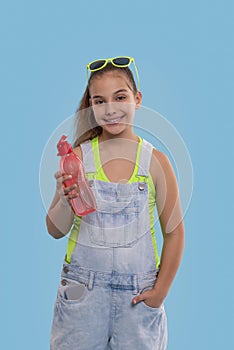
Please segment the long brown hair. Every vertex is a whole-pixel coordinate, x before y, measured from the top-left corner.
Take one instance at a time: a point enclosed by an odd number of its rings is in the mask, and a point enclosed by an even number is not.
[[[74,138],[73,147],[74,148],[78,146],[87,140],[90,140],[102,133],[102,127],[98,125],[95,119],[94,114],[89,102],[90,97],[89,90],[91,83],[94,79],[103,75],[107,72],[114,71],[122,72],[127,78],[130,84],[129,87],[133,91],[134,95],[137,93],[137,89],[135,81],[131,70],[127,67],[116,67],[109,62],[103,69],[96,71],[92,72],[89,78],[88,83],[82,98],[80,102],[79,106],[76,111],[75,126],[75,134]]]

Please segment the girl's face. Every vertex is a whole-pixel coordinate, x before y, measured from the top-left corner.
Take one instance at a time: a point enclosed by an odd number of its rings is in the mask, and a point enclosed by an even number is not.
[[[90,88],[90,104],[93,109],[96,122],[107,132],[114,135],[117,135],[127,130],[131,130],[136,109],[140,108],[142,97],[141,92],[134,94],[130,87],[130,83],[124,73],[118,72],[107,72],[100,77],[96,77],[91,83]]]

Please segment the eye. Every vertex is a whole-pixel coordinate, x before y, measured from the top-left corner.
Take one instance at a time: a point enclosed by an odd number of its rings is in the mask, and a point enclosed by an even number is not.
[[[103,102],[103,100],[95,100],[94,103],[96,105],[102,104]]]
[[[118,96],[117,99],[117,101],[122,101],[126,99],[126,96],[120,95],[122,96]]]

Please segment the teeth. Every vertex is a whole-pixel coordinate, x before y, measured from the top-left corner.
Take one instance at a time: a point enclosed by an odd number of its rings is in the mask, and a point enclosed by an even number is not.
[[[120,118],[115,119],[109,121],[112,123],[114,123],[120,120]]]
[[[115,123],[119,121],[120,121],[121,117],[118,118],[110,120],[104,120],[108,123]]]

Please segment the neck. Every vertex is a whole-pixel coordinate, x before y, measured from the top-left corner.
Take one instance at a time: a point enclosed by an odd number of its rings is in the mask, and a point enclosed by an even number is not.
[[[139,142],[139,138],[133,131],[129,133],[124,133],[116,135],[110,134],[108,132],[104,131],[98,136],[99,143],[101,143],[105,141],[109,141],[109,142],[113,141],[114,144],[116,144],[118,143],[119,145],[123,143],[127,140],[129,140]]]

